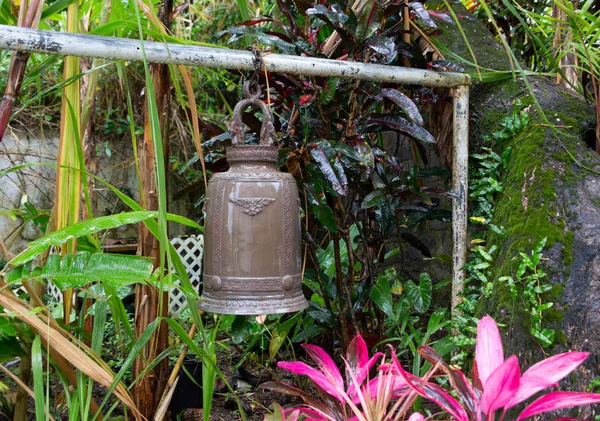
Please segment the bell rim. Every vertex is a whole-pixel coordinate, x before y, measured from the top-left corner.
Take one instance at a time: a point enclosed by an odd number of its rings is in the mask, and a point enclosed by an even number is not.
[[[280,314],[296,312],[302,311],[309,307],[309,303],[303,295],[296,296],[294,301],[288,305],[279,307],[275,306],[269,307],[264,304],[268,301],[262,300],[256,300],[255,297],[249,297],[243,302],[248,306],[237,308],[231,305],[231,301],[238,301],[240,297],[236,300],[228,300],[227,298],[219,299],[210,298],[203,295],[200,302],[198,304],[198,308],[206,312],[218,314],[241,315],[257,315]],[[281,297],[274,297],[271,301],[275,301]],[[256,304],[256,308],[251,307],[252,303]]]

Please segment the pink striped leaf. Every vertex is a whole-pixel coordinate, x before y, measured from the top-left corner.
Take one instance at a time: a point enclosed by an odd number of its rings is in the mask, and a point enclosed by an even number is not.
[[[287,421],[298,421],[300,414],[300,410],[298,409],[289,409],[291,410],[286,410],[283,412],[284,418]]]
[[[393,371],[399,374],[406,382],[409,387],[421,396],[433,402],[458,421],[468,421],[468,415],[460,403],[449,394],[441,387],[436,384],[426,382],[419,377],[405,371],[401,366],[394,351],[393,347],[390,346],[391,350],[392,362],[394,369]]]
[[[595,404],[600,403],[600,394],[580,392],[552,392],[545,395],[536,400],[531,404],[521,413],[517,419],[519,421],[537,414],[561,409],[584,405]]]
[[[337,366],[330,356],[321,348],[314,345],[304,344],[303,347],[317,365],[321,371],[337,389],[343,391],[344,389],[344,382],[341,374]]]
[[[300,409],[288,409],[284,410],[278,402],[273,402],[274,410],[273,414],[267,415],[265,416],[264,421],[298,421],[300,414]]]
[[[554,386],[562,379],[578,367],[590,354],[586,352],[569,352],[553,356],[535,364],[526,371],[521,378],[521,383],[518,391],[506,407],[508,409],[524,401],[543,389]]]
[[[481,415],[479,397],[478,392],[475,391],[462,371],[458,370],[453,370],[454,376],[454,380],[457,385],[456,390],[460,399],[468,412],[472,421],[481,421]]]
[[[489,376],[484,384],[484,390],[480,402],[481,409],[487,416],[496,410],[505,406],[518,391],[520,383],[520,370],[518,364],[518,360],[516,356],[512,356],[503,363]]]
[[[367,346],[364,340],[361,335],[357,333],[348,346],[346,353],[346,360],[349,366],[353,371],[355,373],[362,367],[366,365],[369,359]]]
[[[477,384],[485,385],[487,379],[504,361],[504,356],[502,343],[499,331],[496,323],[490,316],[484,316],[478,323],[475,356],[475,362],[477,367],[478,379],[473,382]]]
[[[366,364],[360,367],[357,372],[348,373],[349,369],[346,367],[347,375],[347,380],[350,384],[347,391],[348,396],[352,396],[356,393],[356,389],[355,385],[362,385],[368,375],[370,370],[374,366],[378,359],[384,356],[384,353],[378,352],[370,359],[366,363]],[[355,382],[350,381],[354,375]]]
[[[323,402],[317,399],[309,393],[287,384],[282,382],[273,381],[269,381],[261,384],[258,388],[265,389],[292,396],[300,397],[305,403],[307,407],[312,408],[322,413],[326,413],[330,410],[331,406],[328,406]]]
[[[320,411],[305,407],[300,407],[299,410],[301,415],[306,417],[303,421],[333,421],[336,419],[332,415],[326,414]]]
[[[278,367],[295,374],[308,376],[311,380],[329,394],[341,402],[344,402],[343,391],[343,386],[341,392],[337,384],[333,383],[330,378],[329,378],[320,371],[302,362],[278,362]]]
[[[481,415],[479,408],[479,399],[470,383],[461,371],[453,369],[446,363],[441,355],[434,349],[428,346],[420,346],[417,351],[422,357],[447,375],[452,387],[457,394],[460,400],[468,413],[471,420],[476,421],[480,421]]]
[[[401,376],[390,374],[385,374],[373,379],[361,389],[360,393],[367,398],[377,398],[380,388],[384,388],[391,391],[391,398],[397,398],[403,395],[408,389],[406,382]],[[359,394],[349,389],[348,394],[354,404],[358,404],[361,402]]]

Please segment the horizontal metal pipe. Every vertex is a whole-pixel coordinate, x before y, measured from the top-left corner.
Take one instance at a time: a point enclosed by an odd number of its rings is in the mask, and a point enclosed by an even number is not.
[[[263,60],[267,71],[273,72],[323,77],[340,77],[352,79],[385,82],[416,84],[429,87],[454,87],[470,84],[470,77],[466,74],[447,72],[436,72],[427,70],[307,57],[275,54],[265,54]],[[116,60],[143,61],[142,45],[139,40],[38,30],[4,25],[0,25],[0,49],[53,54],[68,56],[91,57]],[[211,68],[222,68],[234,70],[254,70],[254,56],[250,51],[244,51],[179,44],[144,41],[143,45],[147,62],[178,64]]]

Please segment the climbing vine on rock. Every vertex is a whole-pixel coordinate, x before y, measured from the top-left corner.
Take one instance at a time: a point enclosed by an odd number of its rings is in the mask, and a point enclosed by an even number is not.
[[[462,362],[466,356],[469,348],[474,345],[477,320],[477,305],[480,299],[490,298],[494,292],[494,278],[498,275],[494,262],[498,252],[498,245],[486,246],[487,233],[492,232],[501,240],[507,238],[507,231],[505,227],[494,224],[494,201],[497,194],[503,194],[502,173],[510,166],[511,143],[516,140],[529,123],[530,119],[521,102],[517,100],[515,112],[503,118],[500,130],[482,138],[487,145],[505,146],[503,151],[500,155],[490,147],[482,147],[480,153],[470,155],[475,163],[470,170],[470,202],[471,211],[470,220],[476,233],[469,254],[468,262],[465,266],[467,276],[463,299],[458,309],[460,314],[453,322],[457,333],[452,340],[462,348],[455,356],[455,362]],[[516,275],[506,274],[497,278],[509,288],[515,306],[520,306],[530,318],[530,333],[544,347],[549,346],[554,342],[555,332],[543,325],[543,312],[552,307],[553,303],[544,301],[544,294],[552,289],[540,264],[546,240],[544,239],[529,253],[522,249],[514,259],[520,260]]]

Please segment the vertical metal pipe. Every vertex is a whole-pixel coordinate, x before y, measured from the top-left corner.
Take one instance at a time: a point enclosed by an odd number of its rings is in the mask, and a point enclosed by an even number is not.
[[[467,209],[468,187],[468,139],[469,117],[469,85],[461,85],[454,89],[453,96],[453,191],[455,195],[453,202],[453,270],[452,287],[451,308],[453,317],[457,315],[456,308],[461,301],[461,294],[464,289],[465,272],[462,268],[466,262],[467,240]]]

